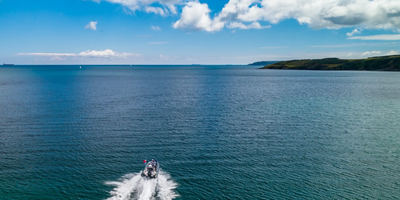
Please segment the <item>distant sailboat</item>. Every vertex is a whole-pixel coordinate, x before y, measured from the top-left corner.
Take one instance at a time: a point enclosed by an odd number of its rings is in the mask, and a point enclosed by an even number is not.
[[[79,68],[81,69],[83,67],[80,66]]]

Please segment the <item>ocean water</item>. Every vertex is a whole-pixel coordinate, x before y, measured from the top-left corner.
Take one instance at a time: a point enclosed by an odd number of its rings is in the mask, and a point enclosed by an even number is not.
[[[133,199],[352,199],[399,199],[400,192],[400,72],[306,71],[262,70],[247,66],[81,66],[21,66],[9,67],[0,67],[0,199],[34,199],[42,200],[85,199],[108,199],[112,200]],[[143,159],[157,158],[162,168],[159,180],[143,180],[139,174],[143,167]]]

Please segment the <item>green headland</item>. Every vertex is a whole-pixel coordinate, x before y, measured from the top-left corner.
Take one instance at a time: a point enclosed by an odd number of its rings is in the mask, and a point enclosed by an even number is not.
[[[273,64],[280,62],[281,61],[258,61],[260,62],[255,62],[248,65],[260,65],[258,66],[262,65],[266,65],[264,66],[268,65]]]
[[[284,61],[271,64],[265,66],[261,69],[282,69],[305,70],[354,70],[377,71],[400,71],[400,55],[396,55],[392,56],[372,57],[365,59],[342,59],[334,58],[316,59],[300,60],[296,60]]]

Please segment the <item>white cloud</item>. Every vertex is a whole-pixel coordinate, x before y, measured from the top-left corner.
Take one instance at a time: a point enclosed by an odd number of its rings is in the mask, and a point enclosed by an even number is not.
[[[210,11],[207,4],[202,4],[197,1],[192,1],[188,2],[182,11],[181,18],[174,24],[174,28],[202,30],[211,32],[221,30],[224,26],[230,22],[256,22],[263,21],[275,24],[287,19],[295,19],[301,24],[308,24],[310,27],[318,29],[324,28],[331,29],[339,29],[345,27],[359,27],[363,29],[395,29],[400,30],[400,1],[392,0],[291,0],[230,0],[212,20],[209,15]]]
[[[182,10],[181,18],[176,22],[173,25],[174,28],[186,29],[199,30],[203,30],[211,32],[220,30],[224,27],[225,23],[220,23],[216,20],[212,21],[209,15],[211,11],[208,6],[208,4],[202,4],[198,2],[188,2],[184,8]]]
[[[111,57],[118,58],[125,58],[131,56],[137,56],[137,54],[129,53],[119,53],[109,49],[107,49],[103,51],[89,50],[80,53],[76,56],[85,57],[94,57],[111,58]]]
[[[357,52],[351,52],[343,53],[344,57],[349,58],[353,58],[357,59],[369,57],[384,56],[399,55],[399,52],[397,51],[392,50],[390,51],[375,51]]]
[[[368,40],[400,40],[400,34],[383,34],[381,35],[362,36],[356,36],[350,37],[347,39],[351,39]]]
[[[362,59],[368,57],[385,56],[395,55],[399,55],[399,52],[397,51],[391,50],[393,51],[375,51],[357,52],[337,52],[335,57],[344,58],[349,59],[347,58],[356,59]],[[328,56],[323,56],[324,57],[330,57]],[[322,55],[321,57],[319,58],[322,58]]]
[[[362,29],[355,29],[351,32],[346,33],[346,35],[350,37],[354,35],[355,34],[360,34],[362,31]]]
[[[102,1],[104,1],[112,3],[119,4],[130,9],[132,11],[143,10],[148,13],[152,13],[159,14],[163,16],[167,16],[171,14],[177,14],[176,5],[179,4],[187,0],[91,0],[98,3]],[[155,6],[150,6],[152,5],[157,5]]]
[[[23,56],[34,56],[47,57],[51,57],[51,60],[65,60],[67,57],[78,58],[120,58],[137,57],[141,56],[140,54],[121,52],[123,53],[116,52],[112,50],[108,49],[102,51],[92,50],[88,50],[77,54],[73,53],[19,53],[16,55]]]
[[[227,28],[232,29],[236,28],[243,29],[260,29],[271,28],[271,26],[261,26],[259,22],[254,22],[248,25],[246,25],[241,22],[231,22],[228,26],[227,24]]]
[[[183,6],[180,19],[173,24],[174,28],[190,30],[199,30],[213,32],[222,30],[225,26],[230,27],[249,29],[250,28],[267,28],[270,26],[256,26],[263,22],[270,24],[276,24],[284,20],[291,19],[295,19],[301,24],[306,24],[312,28],[319,29],[338,29],[346,27],[358,27],[347,34],[350,37],[361,32],[364,29],[390,29],[400,31],[400,1],[396,0],[230,0],[226,3],[221,11],[217,11],[214,16],[210,16],[211,11],[208,4],[199,2],[201,0],[91,0],[99,3],[102,1],[121,5],[125,8],[129,9],[134,12],[140,10],[149,13],[153,13],[164,16],[178,13],[176,8]]]
[[[162,16],[167,16],[169,14],[168,10],[158,7],[146,6],[145,9],[146,12],[149,13],[153,13],[158,14]]]
[[[345,27],[361,26],[368,28],[400,28],[400,21],[398,17],[400,12],[400,1],[386,0],[376,0],[374,1],[366,0],[290,0],[262,0],[261,4],[257,5],[253,5],[246,11],[242,13],[239,13],[238,18],[244,21],[266,20],[272,23],[277,23],[283,20],[292,18],[297,20],[301,24],[307,24],[314,28],[330,28],[335,29]]]
[[[349,57],[353,56],[353,53],[350,52],[350,53],[345,54],[345,57]]]
[[[363,56],[374,56],[381,55],[381,51],[367,51],[361,54]]]
[[[151,26],[151,30],[152,29],[156,31],[160,31],[162,29],[158,26]]]
[[[97,27],[97,21],[91,21],[85,26],[85,30],[86,29],[96,30],[97,29],[96,25]]]
[[[397,51],[391,50],[391,51],[385,54],[386,55],[390,56],[391,55],[399,55],[399,52]]]

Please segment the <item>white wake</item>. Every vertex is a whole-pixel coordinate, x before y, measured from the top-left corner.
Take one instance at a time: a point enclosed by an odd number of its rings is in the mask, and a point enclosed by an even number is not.
[[[129,174],[122,177],[120,181],[110,182],[106,182],[106,184],[116,186],[110,193],[112,196],[106,200],[160,200],[171,200],[179,196],[174,190],[178,186],[175,182],[171,180],[169,175],[161,170],[157,179],[148,179],[141,177],[140,173]]]

